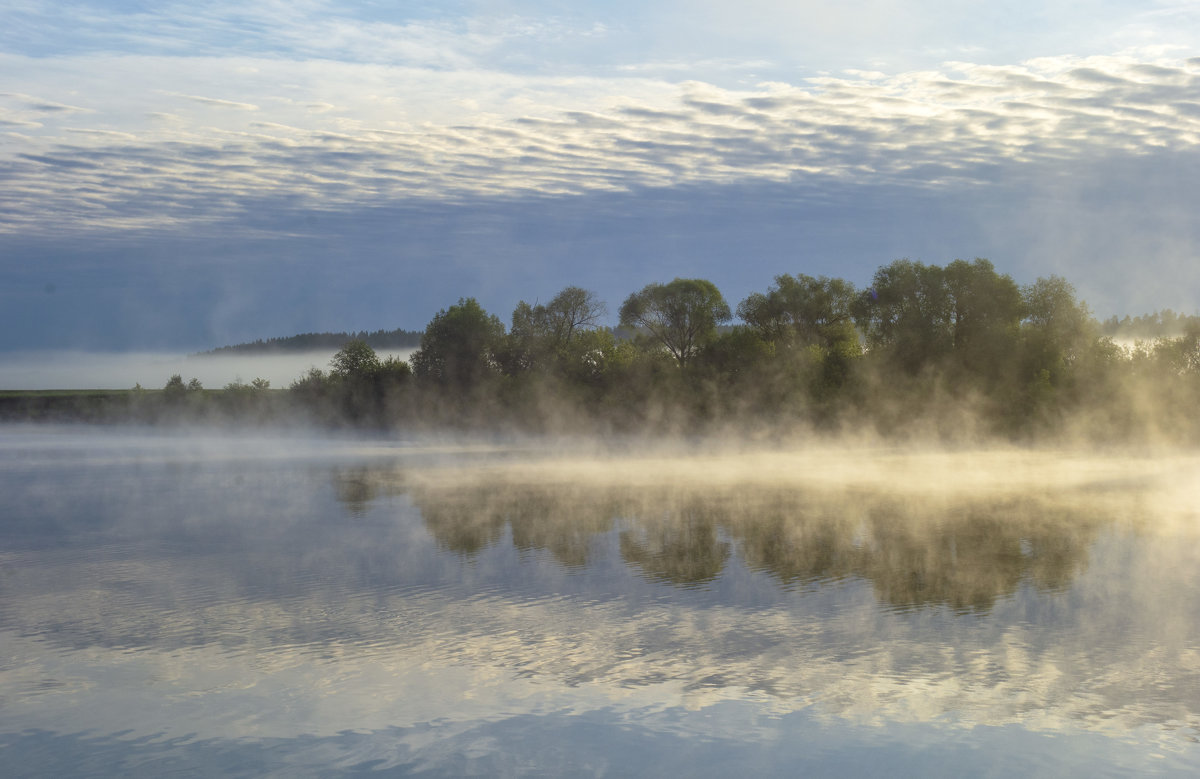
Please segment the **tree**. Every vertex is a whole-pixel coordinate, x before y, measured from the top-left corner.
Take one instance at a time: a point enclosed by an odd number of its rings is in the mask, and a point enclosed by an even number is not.
[[[487,313],[474,298],[463,298],[456,304],[437,313],[421,337],[421,346],[411,357],[412,370],[418,378],[461,388],[472,387],[496,372],[505,336],[504,326],[496,316]]]
[[[1050,276],[1023,287],[1021,291],[1025,312],[1023,331],[1028,364],[1027,373],[1046,371],[1053,384],[1087,350],[1095,339],[1091,314],[1086,304],[1076,300],[1074,287],[1062,277]]]
[[[620,324],[624,327],[644,329],[665,346],[681,367],[686,367],[699,350],[715,338],[717,325],[729,321],[732,317],[729,307],[716,286],[707,280],[677,278],[668,284],[652,283],[627,298],[620,310]]]
[[[509,345],[503,361],[506,370],[512,373],[519,373],[539,369],[547,359],[549,354],[549,326],[547,320],[545,307],[540,305],[532,306],[525,301],[520,301],[512,313]]]
[[[563,363],[572,344],[582,332],[599,327],[599,318],[607,312],[606,306],[595,298],[593,293],[578,287],[571,286],[566,288],[545,305],[531,305],[524,301],[519,302],[513,313],[510,334],[511,349],[508,362],[510,370],[523,371],[545,367],[550,362]]]
[[[575,286],[569,286],[554,297],[546,307],[551,334],[558,345],[564,345],[570,342],[579,330],[599,327],[599,319],[607,313],[607,306],[595,297],[594,293]]]
[[[187,388],[180,374],[172,374],[164,386],[163,393],[169,400],[175,400],[183,397],[187,390]]]
[[[766,294],[753,293],[738,305],[737,315],[760,334],[763,340],[783,345],[817,345],[827,348],[848,340],[856,340],[857,336],[853,329],[852,310],[856,293],[853,284],[844,280],[825,277],[815,278],[802,274],[795,277],[785,274],[776,277],[775,283]]]
[[[951,298],[955,348],[963,348],[975,337],[993,328],[1007,328],[1018,324],[1023,311],[1020,290],[1010,276],[997,273],[992,263],[982,257],[970,262],[958,259],[947,265],[944,271],[944,279]]]
[[[174,374],[169,379],[164,386],[164,394],[170,398],[178,398],[183,396],[188,393],[192,393],[197,392],[203,389],[201,382],[197,378],[193,377],[185,384],[180,374]]]
[[[381,364],[374,349],[361,339],[355,339],[346,343],[334,356],[331,360],[331,375],[346,380],[363,380],[372,378],[380,371]]]
[[[878,269],[869,288],[859,295],[854,307],[855,318],[866,338],[869,349],[894,361],[906,372],[916,374],[924,367],[941,359],[953,349],[953,299],[946,283],[944,269],[902,258]]]
[[[1178,375],[1200,375],[1200,323],[1192,322],[1186,325],[1183,335],[1175,338],[1159,337],[1152,346],[1154,356],[1168,367],[1170,371]]]
[[[327,375],[320,369],[314,366],[309,369],[306,373],[292,382],[289,389],[292,396],[299,398],[302,403],[315,406],[322,402],[328,395],[331,389],[332,383]]]
[[[324,389],[328,383],[327,377],[322,370],[313,366],[305,374],[293,381],[290,387],[291,391],[296,392],[313,392]]]
[[[951,301],[951,323],[953,334],[953,349],[958,363],[975,375],[994,380],[1010,371],[1019,341],[1019,325],[1025,309],[1020,290],[1011,277],[997,273],[989,260],[978,258],[971,262],[956,259],[944,269],[944,278]]]
[[[1090,312],[1085,304],[1076,301],[1074,287],[1064,278],[1057,276],[1038,278],[1036,282],[1023,288],[1022,293],[1026,309],[1026,320],[1031,326],[1052,336],[1056,342],[1064,342],[1085,331],[1091,318]]]
[[[410,365],[405,361],[393,356],[389,356],[381,363],[376,375],[382,384],[400,384],[404,382],[413,374]]]

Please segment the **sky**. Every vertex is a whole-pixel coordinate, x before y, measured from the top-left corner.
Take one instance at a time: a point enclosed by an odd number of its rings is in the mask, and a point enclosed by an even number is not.
[[[303,332],[418,328],[461,297],[473,297],[507,323],[518,300],[546,302],[568,284],[590,288],[615,313],[626,296],[651,282],[698,276],[715,282],[732,306],[782,273],[837,276],[864,286],[878,267],[901,257],[937,264],[983,256],[1021,284],[1052,273],[1066,277],[1098,316],[1200,310],[1200,2],[868,0],[833,3],[711,0],[402,2],[83,2],[0,0],[0,351],[194,349]]]

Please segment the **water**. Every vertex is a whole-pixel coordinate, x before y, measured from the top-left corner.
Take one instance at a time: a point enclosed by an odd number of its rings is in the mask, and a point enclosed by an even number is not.
[[[916,453],[874,449],[588,455],[517,447],[285,436],[218,437],[200,432],[0,427],[0,773],[5,776],[328,775],[1057,776],[1194,775],[1200,768],[1200,520],[1195,501],[1200,458],[1172,456],[1002,452]]]

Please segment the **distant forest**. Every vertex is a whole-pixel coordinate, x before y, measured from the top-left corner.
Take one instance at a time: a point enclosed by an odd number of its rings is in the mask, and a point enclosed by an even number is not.
[[[1127,315],[1119,319],[1115,314],[1101,323],[1100,331],[1102,335],[1121,340],[1150,340],[1166,337],[1176,337],[1184,334],[1188,329],[1200,326],[1200,316],[1179,314],[1170,309],[1166,309],[1160,312],[1134,317]]]
[[[381,330],[376,331],[307,333],[284,337],[278,337],[219,347],[202,352],[197,355],[256,354],[337,350],[350,341],[361,341],[377,350],[394,350],[416,348],[420,343],[422,332],[399,329]]]

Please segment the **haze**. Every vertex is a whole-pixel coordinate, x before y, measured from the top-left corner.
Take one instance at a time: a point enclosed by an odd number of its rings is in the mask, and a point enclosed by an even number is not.
[[[179,374],[185,381],[195,377],[207,388],[219,389],[233,382],[249,383],[256,378],[267,378],[273,388],[285,388],[312,368],[328,370],[332,351],[245,355],[194,355],[166,352],[121,352],[46,351],[42,352],[0,352],[0,389],[11,390],[98,389],[129,389],[139,384],[146,389],[160,389],[172,375]],[[396,352],[380,351],[381,358],[408,359],[411,350]]]

